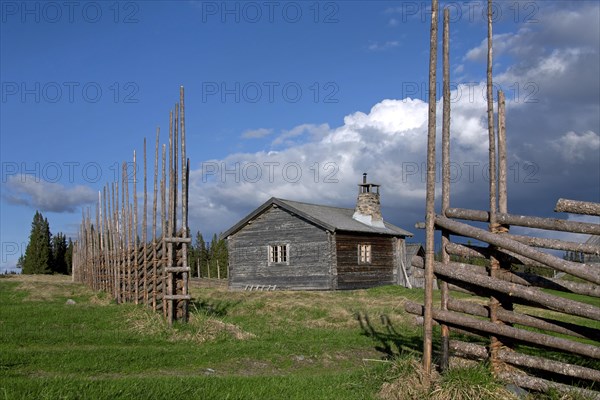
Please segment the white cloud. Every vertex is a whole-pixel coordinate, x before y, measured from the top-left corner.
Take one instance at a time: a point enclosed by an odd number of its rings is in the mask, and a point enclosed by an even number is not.
[[[383,51],[391,49],[399,46],[401,42],[397,41],[388,41],[381,43],[377,41],[373,42],[367,47],[369,51]]]
[[[590,131],[585,132],[579,135],[571,130],[559,138],[551,141],[551,145],[559,152],[564,160],[569,163],[577,163],[585,160],[587,154],[597,154],[600,149],[600,136],[594,132]]]
[[[492,39],[493,45],[493,56],[497,57],[509,50],[514,48],[520,38],[520,34],[507,33],[502,34],[495,34]],[[487,60],[487,54],[488,48],[487,37],[481,41],[480,45],[467,51],[464,60],[483,62]]]
[[[71,187],[66,187],[62,184],[49,182],[36,178],[35,176],[22,174],[24,175],[9,177],[6,186],[7,192],[2,194],[8,202],[12,204],[29,206],[43,212],[47,211],[60,213],[67,212],[75,212],[82,206],[93,202],[97,200],[97,192],[86,186],[79,185]]]
[[[339,126],[303,124],[282,132],[272,141],[272,147],[261,152],[232,154],[221,160],[212,160],[217,169],[209,176],[201,171],[192,171],[190,194],[191,226],[209,232],[218,232],[228,228],[271,196],[324,204],[353,207],[356,195],[356,186],[363,172],[368,172],[370,180],[382,184],[382,203],[385,219],[412,231],[412,224],[424,217],[426,141],[428,104],[418,99],[383,99],[367,111],[350,112]],[[494,80],[506,93],[509,179],[509,206],[512,213],[550,216],[557,197],[568,197],[594,201],[600,193],[600,144],[598,130],[600,115],[598,78],[600,37],[585,32],[600,6],[589,5],[575,11],[557,11],[558,16],[540,11],[539,22],[513,33],[502,33],[495,36],[495,58],[504,54],[512,57],[510,67],[503,69],[496,67]],[[454,165],[451,204],[462,207],[487,209],[487,129],[485,84],[458,85],[451,93],[451,152]],[[457,74],[469,69],[468,62],[485,60],[486,41],[463,55],[467,63],[457,66]],[[398,42],[373,42],[368,50],[376,51],[399,46]],[[438,138],[441,125],[441,105],[437,102]],[[599,29],[596,23],[590,30],[595,32]]]
[[[251,139],[262,138],[270,135],[273,133],[273,129],[261,128],[257,129],[244,131],[241,136],[242,138],[247,139]]]
[[[307,135],[309,136],[309,138],[321,137],[329,131],[329,126],[326,124],[317,125],[313,124],[303,124],[298,126],[297,126],[290,130],[285,130],[272,142],[273,146],[282,144],[291,145],[295,143],[292,139]]]
[[[353,207],[356,194],[356,186],[363,172],[368,172],[370,180],[382,184],[382,202],[384,207],[392,207],[386,218],[392,218],[395,223],[402,224],[395,213],[405,218],[422,207],[424,196],[424,165],[427,137],[427,103],[417,99],[386,99],[374,105],[369,112],[356,112],[346,116],[342,125],[333,128],[326,125],[302,124],[282,133],[272,144],[282,147],[275,151],[233,154],[223,159],[206,162],[204,170],[191,171],[190,207],[192,227],[196,224],[209,232],[221,231],[232,225],[244,215],[272,196],[302,201]],[[486,104],[482,101],[452,93],[455,99],[452,130],[455,155],[460,162],[473,161],[483,165],[486,157],[487,131],[485,123]],[[456,184],[456,193],[465,192],[472,184],[486,186],[478,169],[476,183],[464,179]],[[441,105],[438,105],[438,117],[441,122]],[[456,90],[467,91],[462,86]]]

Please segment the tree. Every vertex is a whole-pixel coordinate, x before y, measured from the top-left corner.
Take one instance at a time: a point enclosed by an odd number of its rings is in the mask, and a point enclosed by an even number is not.
[[[24,255],[22,254],[19,258],[16,265],[17,268],[22,269],[24,265]]]
[[[67,270],[66,274],[71,275],[72,273],[72,266],[73,250],[74,244],[70,237],[69,239],[65,256],[65,261]]]
[[[26,249],[22,265],[22,272],[25,274],[48,274],[52,272],[52,268],[53,262],[52,257],[51,238],[49,224],[42,214],[36,211],[33,219],[29,242]]]
[[[211,272],[211,277],[215,277],[215,278],[219,276],[223,278],[227,276],[228,256],[226,241],[223,239],[219,239],[215,233],[210,244],[209,255],[210,259],[209,263]]]
[[[59,233],[52,237],[52,256],[53,260],[52,271],[55,273],[66,274],[68,273],[68,269],[66,256],[68,247],[67,246],[66,235]]]

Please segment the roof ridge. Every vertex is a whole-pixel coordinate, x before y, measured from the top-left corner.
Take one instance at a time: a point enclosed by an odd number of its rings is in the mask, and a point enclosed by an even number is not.
[[[296,203],[301,204],[315,206],[320,207],[324,207],[337,209],[346,210],[353,210],[353,208],[345,207],[338,207],[334,206],[311,203],[293,200],[291,200],[280,198],[274,198],[280,201],[292,203]]]

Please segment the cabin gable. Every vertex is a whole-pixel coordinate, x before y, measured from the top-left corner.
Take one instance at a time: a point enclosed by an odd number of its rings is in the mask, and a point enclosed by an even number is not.
[[[278,289],[332,290],[333,281],[331,277],[331,262],[332,258],[329,234],[326,230],[277,205],[272,205],[263,212],[247,222],[244,226],[228,237],[230,288],[243,289],[248,285],[276,285]]]

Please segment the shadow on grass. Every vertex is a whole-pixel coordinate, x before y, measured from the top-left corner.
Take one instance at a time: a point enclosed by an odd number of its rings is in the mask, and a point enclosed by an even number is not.
[[[193,299],[190,303],[190,310],[203,314],[207,316],[222,317],[226,316],[230,310],[242,302],[242,300],[231,301],[225,300],[210,301],[202,299]]]
[[[360,326],[363,335],[371,338],[376,342],[375,349],[383,354],[384,359],[389,359],[396,358],[407,353],[415,355],[419,357],[422,355],[423,343],[422,335],[420,331],[412,327],[403,327],[399,330],[396,328],[387,315],[379,315],[381,327],[376,327],[371,321],[368,314],[359,312],[354,315]]]

